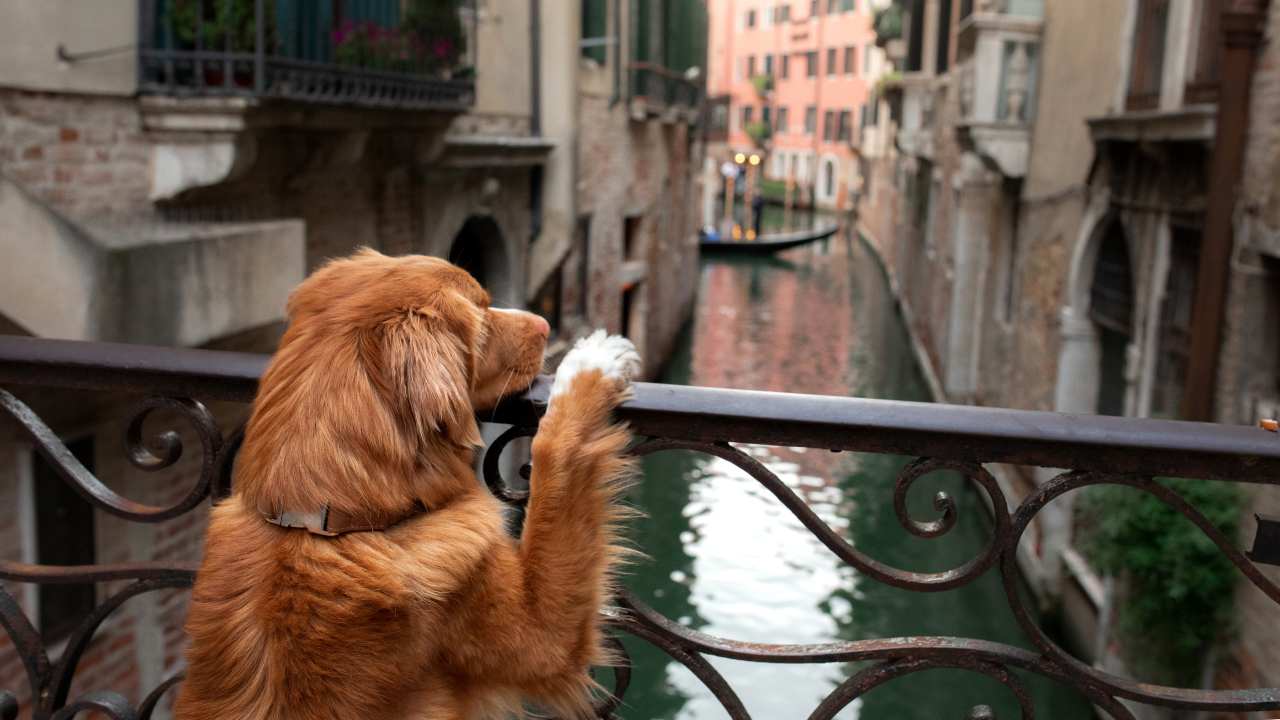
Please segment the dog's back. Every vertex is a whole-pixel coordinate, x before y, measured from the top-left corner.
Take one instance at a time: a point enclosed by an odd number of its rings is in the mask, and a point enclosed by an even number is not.
[[[271,526],[233,497],[214,509],[207,536],[205,556],[192,597],[186,629],[191,640],[186,677],[174,712],[179,720],[256,719],[304,720],[339,717],[394,717],[411,704],[416,717],[433,717],[422,703],[440,706],[439,717],[453,717],[456,703],[446,683],[426,694],[434,684],[429,630],[473,569],[484,546],[500,537],[500,525],[487,517],[492,509],[482,498],[460,504],[436,517],[418,519],[389,532],[349,534],[339,538],[326,538]],[[402,539],[418,545],[424,533],[438,535],[439,557],[408,557]],[[423,581],[435,586],[424,596]],[[423,575],[424,564],[435,566]]]

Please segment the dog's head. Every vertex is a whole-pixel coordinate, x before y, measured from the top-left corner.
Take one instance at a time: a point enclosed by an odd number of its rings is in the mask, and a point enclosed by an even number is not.
[[[545,320],[528,312],[491,308],[489,295],[467,272],[443,260],[424,256],[390,257],[364,249],[349,258],[333,261],[317,270],[294,291],[288,303],[289,327],[260,387],[237,471],[237,488],[265,513],[285,508],[303,510],[324,503],[355,511],[379,494],[410,495],[425,501],[429,488],[404,488],[425,474],[446,474],[480,442],[475,414],[494,405],[504,395],[527,388],[541,368],[549,327]]]

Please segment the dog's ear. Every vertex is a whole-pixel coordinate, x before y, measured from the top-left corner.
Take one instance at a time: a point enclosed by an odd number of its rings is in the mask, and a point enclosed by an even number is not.
[[[432,308],[404,310],[381,324],[376,332],[378,347],[373,349],[379,357],[371,369],[388,402],[401,422],[423,449],[433,436],[440,436],[457,445],[472,447],[482,444],[470,396],[470,387],[474,364],[474,340],[466,327],[460,328],[448,321],[442,313]]]

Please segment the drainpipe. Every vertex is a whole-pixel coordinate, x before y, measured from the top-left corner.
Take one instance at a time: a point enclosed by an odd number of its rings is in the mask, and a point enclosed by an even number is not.
[[[541,0],[530,0],[530,65],[531,79],[530,94],[531,98],[530,135],[536,138],[542,134],[541,111],[541,94],[540,63],[541,59],[540,38],[540,10]],[[543,221],[543,166],[536,163],[530,170],[530,236],[528,242],[531,246],[541,234]]]
[[[1230,275],[1230,264],[1233,248],[1233,220],[1242,173],[1245,146],[1249,128],[1249,109],[1258,48],[1263,41],[1269,0],[1228,0],[1221,13],[1222,43],[1221,76],[1215,142],[1209,170],[1207,207],[1192,324],[1191,354],[1183,403],[1183,418],[1189,420],[1210,421],[1214,419],[1214,399]]]

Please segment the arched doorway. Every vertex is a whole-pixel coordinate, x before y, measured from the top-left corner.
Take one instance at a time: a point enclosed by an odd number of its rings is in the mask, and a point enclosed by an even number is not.
[[[500,229],[491,216],[473,216],[466,221],[456,236],[450,248],[448,260],[466,270],[485,287],[496,302],[509,305],[516,301],[511,262]]]
[[[1099,415],[1125,415],[1127,388],[1126,367],[1128,351],[1133,335],[1134,292],[1132,263],[1124,231],[1119,221],[1113,218],[1106,228],[1094,262],[1093,277],[1089,292],[1089,318],[1095,327],[1098,343],[1098,383],[1094,409]]]

